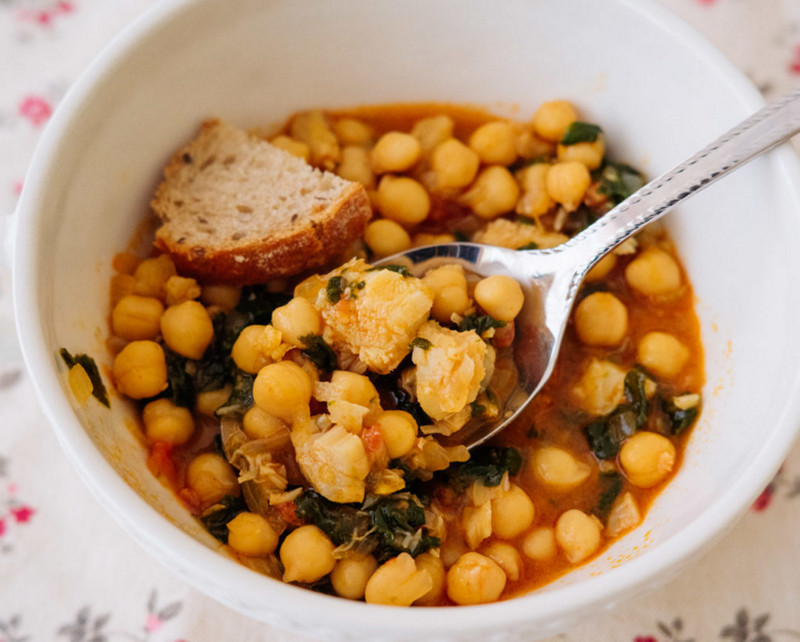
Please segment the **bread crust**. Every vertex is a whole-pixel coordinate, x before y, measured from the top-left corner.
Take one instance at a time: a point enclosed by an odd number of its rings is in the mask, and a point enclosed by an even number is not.
[[[187,157],[195,141],[207,134],[213,135],[215,128],[221,125],[220,120],[208,120],[202,124],[198,138],[176,151],[164,170],[164,180],[158,188],[150,204],[162,223],[155,235],[155,246],[170,256],[181,274],[195,278],[204,283],[222,283],[240,285],[263,283],[271,279],[295,275],[306,270],[324,266],[340,256],[354,241],[361,237],[372,212],[369,198],[364,187],[357,183],[349,183],[336,201],[322,203],[310,212],[305,225],[299,226],[287,219],[285,229],[276,229],[263,238],[235,243],[220,240],[220,244],[201,243],[188,237],[178,237],[169,223],[173,213],[170,196],[174,194],[177,185],[186,180]]]
[[[354,184],[343,198],[323,216],[315,218],[311,225],[287,235],[276,236],[231,249],[221,249],[184,243],[174,240],[161,228],[156,232],[155,245],[170,256],[181,274],[195,278],[204,283],[224,283],[240,285],[263,283],[271,279],[291,276],[306,270],[324,266],[344,252],[350,244],[362,236],[371,212],[369,198],[363,186]]]

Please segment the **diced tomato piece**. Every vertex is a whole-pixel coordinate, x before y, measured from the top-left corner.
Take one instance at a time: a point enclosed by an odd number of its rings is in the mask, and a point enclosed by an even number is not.
[[[163,477],[175,489],[177,485],[177,469],[172,458],[173,445],[164,441],[154,441],[151,446],[147,462],[148,467],[153,474],[157,477]]]
[[[508,347],[513,343],[515,336],[515,325],[513,322],[509,322],[503,327],[496,329],[492,342],[496,348]]]
[[[368,455],[380,451],[384,446],[384,441],[378,425],[373,425],[364,429],[361,434],[361,438]]]
[[[272,506],[283,520],[288,524],[297,527],[303,525],[303,520],[298,517],[296,511],[296,504],[292,501],[287,501],[276,504]]]

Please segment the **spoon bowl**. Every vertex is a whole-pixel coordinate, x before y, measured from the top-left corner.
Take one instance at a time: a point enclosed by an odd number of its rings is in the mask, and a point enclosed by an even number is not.
[[[378,262],[405,265],[414,276],[422,276],[429,270],[444,264],[460,264],[466,271],[481,277],[503,274],[513,277],[522,286],[525,302],[515,322],[514,356],[519,375],[517,386],[508,397],[498,418],[492,421],[473,419],[460,430],[444,440],[449,445],[459,443],[471,448],[484,442],[498,433],[511,423],[541,389],[553,371],[570,312],[584,277],[595,263],[646,225],[662,217],[675,206],[754,158],[773,148],[800,131],[800,89],[795,89],[767,105],[684,162],[644,186],[607,213],[602,218],[562,245],[546,250],[517,250],[471,243],[454,243],[416,248]]]

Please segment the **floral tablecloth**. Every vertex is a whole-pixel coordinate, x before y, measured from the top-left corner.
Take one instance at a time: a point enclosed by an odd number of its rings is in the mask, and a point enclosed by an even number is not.
[[[0,642],[44,641],[97,642],[124,640],[159,642],[234,640],[298,640],[295,636],[269,628],[236,613],[202,595],[149,558],[98,505],[67,462],[37,405],[29,379],[15,363],[0,367]],[[668,585],[556,638],[565,641],[677,642],[704,641],[759,642],[800,640],[800,446],[796,446],[779,473],[737,526],[697,564]],[[89,61],[119,30],[153,4],[155,0],[0,0],[0,215],[13,211],[23,184],[27,165],[40,133],[63,94]],[[664,4],[699,29],[756,83],[768,98],[800,82],[800,0],[662,0]],[[8,308],[8,274],[0,283],[0,307]]]

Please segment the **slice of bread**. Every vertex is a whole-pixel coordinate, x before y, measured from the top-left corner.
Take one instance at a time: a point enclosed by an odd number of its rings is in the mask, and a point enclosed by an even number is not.
[[[164,171],[164,179],[150,204],[162,223],[155,236],[155,244],[172,258],[181,274],[209,283],[253,284],[319,267],[335,259],[354,241],[360,237],[371,214],[369,199],[363,186],[312,167],[302,160],[223,121],[211,120],[204,123],[197,138],[176,152]]]

